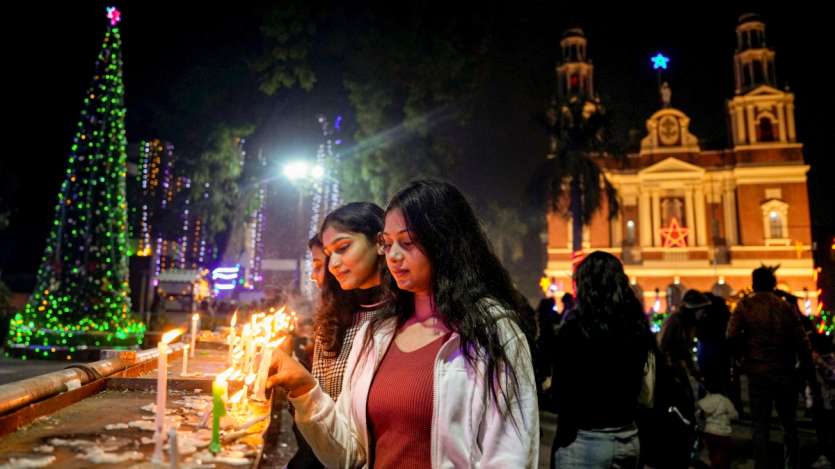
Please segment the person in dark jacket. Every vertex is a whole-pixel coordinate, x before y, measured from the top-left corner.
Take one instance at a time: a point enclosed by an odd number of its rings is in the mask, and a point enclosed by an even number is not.
[[[701,374],[693,358],[693,346],[697,320],[710,305],[708,298],[703,294],[695,290],[689,290],[683,295],[681,307],[667,317],[660,332],[659,346],[671,376],[670,386],[674,388],[674,392],[679,398],[676,406],[681,414],[683,421],[694,422],[696,395],[693,389],[693,383],[702,381]],[[666,436],[668,454],[665,467],[675,468],[688,467],[690,460],[690,452],[696,436],[695,429],[691,424],[677,426],[669,426]]]
[[[610,254],[596,251],[587,256],[579,265],[575,274],[577,289],[577,307],[567,314],[557,334],[555,345],[556,360],[553,375],[553,393],[558,415],[557,431],[552,448],[551,467],[618,468],[634,468],[639,466],[640,446],[636,423],[640,393],[642,389],[647,361],[655,346],[648,322],[619,260]]]
[[[775,268],[763,266],[752,271],[753,293],[740,301],[731,317],[726,334],[738,358],[742,360],[742,370],[748,377],[748,385],[753,423],[753,442],[755,469],[768,468],[769,418],[775,405],[783,428],[785,465],[788,469],[798,467],[798,435],[795,421],[799,387],[795,365],[799,360],[802,370],[813,370],[810,344],[798,318],[788,303],[774,293],[776,283]]]
[[[725,334],[730,316],[730,310],[722,298],[709,293],[704,293],[710,304],[697,319],[696,329],[697,349],[697,364],[707,387],[715,392],[726,395],[730,394],[731,358]]]

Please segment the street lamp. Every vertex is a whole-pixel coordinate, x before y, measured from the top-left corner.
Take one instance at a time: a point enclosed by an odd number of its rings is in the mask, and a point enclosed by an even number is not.
[[[297,220],[297,225],[301,233],[303,244],[307,241],[304,237],[303,202],[304,198],[304,189],[307,184],[318,182],[324,178],[325,174],[324,168],[320,165],[316,164],[312,164],[304,160],[296,160],[286,163],[283,167],[282,172],[285,177],[295,185],[298,191]],[[299,288],[301,289],[303,280],[302,275],[302,256],[297,261],[297,280]]]
[[[320,165],[315,165],[303,160],[297,160],[285,164],[282,171],[284,176],[291,181],[296,182],[302,182],[305,180],[316,181],[321,180],[324,176],[324,168]]]

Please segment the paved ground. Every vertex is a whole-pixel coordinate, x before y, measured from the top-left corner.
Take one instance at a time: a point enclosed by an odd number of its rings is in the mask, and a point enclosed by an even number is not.
[[[28,360],[24,361],[5,358],[0,358],[0,384],[8,383],[62,369],[72,363],[68,362],[38,360]],[[733,454],[734,460],[732,467],[742,469],[753,468],[751,441],[751,420],[743,419],[734,423],[734,432],[733,436],[734,446]],[[804,409],[801,401],[798,401],[798,408],[801,450],[801,467],[808,467],[818,458],[819,453],[816,447],[814,430],[810,419],[804,415]],[[556,416],[548,412],[540,412],[540,424],[542,431],[540,459],[540,468],[549,468],[550,461],[551,445],[556,429]],[[782,433],[775,414],[772,419],[771,446],[773,467],[779,467],[782,460]],[[703,460],[707,463],[707,452],[703,451]],[[748,393],[743,392],[743,396]]]
[[[20,360],[7,358],[2,356],[2,352],[0,352],[0,384],[4,384],[36,376],[63,369],[76,362],[45,360]]]
[[[747,379],[743,376],[741,382],[743,403],[742,416],[740,420],[733,422],[733,434],[732,467],[736,469],[754,469],[752,442],[752,430],[749,404],[747,398]],[[799,398],[797,411],[799,431],[800,449],[800,468],[807,468],[821,456],[816,444],[816,438],[811,418],[807,413],[804,401]],[[546,469],[550,467],[551,447],[556,430],[556,415],[549,412],[540,412],[540,424],[542,431],[540,458],[540,468]],[[775,411],[771,420],[770,445],[770,453],[773,468],[781,468],[783,460],[783,434]],[[701,458],[705,464],[704,468],[709,468],[709,462],[707,450],[703,448]]]

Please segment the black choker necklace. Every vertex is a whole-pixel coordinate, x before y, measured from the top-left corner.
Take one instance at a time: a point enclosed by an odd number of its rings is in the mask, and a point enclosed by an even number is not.
[[[382,297],[382,286],[378,285],[373,287],[365,289],[357,289],[353,291],[356,304],[361,308],[365,309],[370,307],[373,308],[378,306]]]

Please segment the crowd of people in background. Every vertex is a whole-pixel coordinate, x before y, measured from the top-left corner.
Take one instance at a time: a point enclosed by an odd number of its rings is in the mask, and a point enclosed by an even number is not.
[[[815,428],[819,456],[812,468],[831,467],[833,458],[835,366],[832,336],[818,333],[798,306],[798,298],[777,288],[775,268],[764,266],[752,271],[753,292],[742,297],[731,311],[726,300],[710,293],[688,290],[679,305],[666,316],[660,331],[650,345],[652,360],[645,359],[644,349],[629,343],[624,323],[632,316],[640,331],[645,331],[648,317],[630,289],[618,259],[596,251],[589,255],[575,272],[577,300],[569,295],[563,299],[564,308],[558,309],[554,298],[542,299],[537,310],[539,329],[535,360],[542,408],[558,413],[557,435],[552,448],[551,467],[699,467],[698,450],[702,444],[707,450],[711,468],[729,468],[734,448],[732,423],[746,410],[745,418],[751,420],[754,468],[767,468],[773,459],[768,446],[771,414],[776,409],[784,438],[784,467],[799,468],[797,406],[804,397]],[[746,376],[749,410],[744,408],[741,381]],[[629,367],[629,356],[645,365],[642,373]],[[634,399],[652,386],[652,400]],[[630,422],[634,422],[640,449],[632,448],[635,436]],[[573,454],[581,454],[585,463],[579,464]],[[594,264],[599,265],[593,276],[588,273]],[[635,380],[643,376],[641,392]]]
[[[539,466],[539,411],[556,413],[557,425],[549,456],[550,467],[616,468],[698,468],[700,447],[707,449],[711,468],[728,468],[740,451],[732,436],[741,419],[751,421],[755,468],[769,467],[769,421],[775,408],[784,434],[784,467],[798,468],[797,404],[804,398],[816,429],[819,457],[812,468],[832,467],[835,373],[832,337],[817,333],[798,307],[798,298],[776,288],[775,269],[764,266],[752,272],[753,292],[738,299],[732,310],[724,298],[690,289],[668,313],[658,333],[653,333],[643,299],[635,293],[618,257],[602,252],[590,252],[576,267],[573,292],[545,298],[532,310],[495,256],[469,204],[453,185],[434,181],[417,181],[404,188],[384,209],[370,203],[348,203],[327,215],[319,232],[307,243],[313,259],[311,278],[319,288],[317,303],[298,322],[292,357],[279,354],[270,383],[287,389],[299,448],[288,468],[349,467],[535,467]],[[293,300],[286,294],[249,304],[213,303],[200,306],[220,317],[277,307]]]

